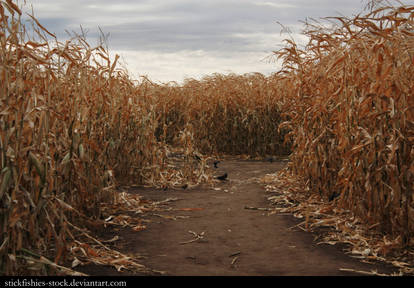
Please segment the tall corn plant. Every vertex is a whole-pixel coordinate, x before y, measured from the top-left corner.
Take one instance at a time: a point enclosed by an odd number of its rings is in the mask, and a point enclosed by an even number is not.
[[[104,46],[91,47],[83,37],[79,36],[62,43],[31,15],[32,27],[29,32],[22,23],[22,12],[13,1],[0,1],[0,137],[0,273],[9,275],[22,273],[45,274],[54,273],[46,257],[56,263],[61,263],[69,254],[69,248],[76,238],[73,227],[83,227],[91,219],[99,219],[101,215],[100,203],[115,201],[117,197],[115,186],[118,182],[129,182],[159,186],[159,182],[168,184],[170,171],[166,160],[168,147],[156,138],[157,118],[154,99],[148,82],[144,81],[137,83],[129,79],[127,72],[117,67],[118,55],[113,61]],[[186,178],[181,176],[180,181],[198,181],[193,174]]]
[[[413,84],[413,16],[414,7],[404,6],[397,7],[385,6],[377,7],[365,15],[352,18],[333,17],[339,24],[331,28],[318,24],[307,24],[305,34],[311,39],[304,50],[299,49],[291,41],[285,49],[276,52],[285,63],[280,75],[291,89],[288,94],[285,108],[291,119],[281,125],[292,129],[293,145],[293,171],[304,177],[312,191],[319,193],[327,200],[337,199],[338,205],[351,210],[368,224],[381,232],[400,239],[401,245],[408,245],[412,239],[414,230],[413,173],[414,100],[412,92]]]
[[[282,144],[286,131],[278,131],[278,125],[281,121],[280,98],[278,89],[274,87],[275,79],[268,78],[258,73],[243,75],[224,75],[216,74],[207,76],[200,80],[187,79],[183,85],[165,86],[157,89],[157,96],[158,102],[157,109],[160,115],[158,129],[160,134],[169,144],[182,131],[192,126],[195,148],[207,154],[231,154],[235,155],[246,154],[254,156],[263,156],[271,154],[289,154],[289,145]]]

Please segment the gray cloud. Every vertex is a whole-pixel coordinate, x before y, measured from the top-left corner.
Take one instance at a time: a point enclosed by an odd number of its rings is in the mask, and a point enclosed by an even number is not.
[[[258,33],[265,33],[272,34],[279,33],[281,27],[275,23],[280,22],[287,26],[296,24],[307,17],[316,17],[331,16],[337,10],[345,14],[356,13],[361,7],[361,0],[343,1],[258,1],[236,0],[218,1],[214,0],[204,1],[185,0],[153,1],[114,1],[100,0],[82,1],[78,0],[68,1],[32,0],[38,19],[59,35],[63,36],[65,30],[79,30],[80,24],[89,31],[89,37],[94,38],[98,36],[98,25],[102,28],[105,33],[110,33],[110,45],[115,49],[135,50],[140,49],[153,49],[162,51],[199,50],[234,50],[250,51],[257,48],[255,37],[240,37],[240,35],[254,35]]]
[[[80,24],[86,30],[89,41],[93,44],[99,36],[98,25],[106,33],[110,33],[109,42],[110,49],[123,52],[132,55],[139,51],[156,54],[169,53],[168,55],[175,53],[183,59],[182,51],[203,51],[210,56],[215,55],[218,66],[221,59],[228,57],[241,57],[238,61],[244,61],[246,56],[263,58],[264,53],[271,53],[286,35],[279,36],[281,28],[277,22],[292,28],[295,37],[302,39],[297,33],[301,32],[303,26],[299,21],[309,17],[318,18],[328,16],[336,16],[340,14],[351,16],[359,12],[367,1],[357,0],[250,0],[137,0],[132,1],[122,0],[113,1],[107,0],[25,0],[29,3],[33,3],[35,15],[50,31],[56,33],[59,39],[67,37],[65,30],[80,30]]]

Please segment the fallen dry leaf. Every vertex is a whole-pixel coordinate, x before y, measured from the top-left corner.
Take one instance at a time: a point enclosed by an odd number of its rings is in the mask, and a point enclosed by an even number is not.
[[[146,229],[146,226],[144,225],[138,225],[134,227],[131,229],[137,232],[141,231]]]
[[[203,208],[179,208],[175,210],[179,211],[201,211],[205,209]]]

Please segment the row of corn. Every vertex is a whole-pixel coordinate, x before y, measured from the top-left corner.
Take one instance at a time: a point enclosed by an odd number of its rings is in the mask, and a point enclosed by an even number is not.
[[[301,49],[293,42],[289,41],[285,48],[275,53],[283,62],[283,68],[277,76],[287,87],[286,104],[283,110],[290,119],[281,125],[291,131],[287,137],[293,140],[292,171],[303,177],[310,189],[328,201],[337,201],[338,206],[350,210],[370,227],[385,235],[389,235],[398,240],[402,247],[414,244],[414,113],[414,6],[394,6],[374,5],[371,10],[353,18],[339,17],[326,18],[332,25],[314,22],[306,23],[305,34],[310,38],[307,46]]]
[[[278,126],[281,121],[281,101],[278,91],[279,87],[274,79],[258,73],[251,73],[243,75],[224,75],[216,74],[202,78],[201,80],[187,79],[183,85],[166,85],[161,87],[157,97],[157,104],[155,108],[160,116],[158,128],[156,132],[157,137],[168,143],[175,143],[174,138],[181,130],[188,129],[194,132],[194,145],[204,154],[223,154],[260,156],[284,154],[289,153],[289,145],[283,143],[286,130],[279,131]]]
[[[379,6],[362,16],[329,18],[335,25],[329,27],[318,23],[307,23],[304,33],[311,39],[306,47],[300,48],[291,40],[275,54],[283,63],[282,70],[268,78],[258,73],[242,75],[211,75],[200,80],[188,79],[181,85],[173,83],[157,84],[144,78],[140,81],[132,81],[125,70],[118,68],[118,55],[113,60],[102,44],[92,48],[82,35],[62,43],[31,15],[31,27],[22,26],[23,13],[14,2],[1,0],[0,5],[0,155],[0,274],[51,274],[47,265],[34,265],[34,258],[44,256],[56,263],[63,263],[70,253],[68,248],[75,237],[72,227],[81,226],[83,219],[101,219],[100,203],[117,202],[116,184],[121,183],[145,184],[160,187],[180,185],[184,182],[198,183],[209,180],[205,155],[224,154],[260,156],[291,153],[291,170],[304,178],[310,189],[324,198],[352,211],[378,232],[400,238],[402,245],[413,244],[414,220],[413,184],[414,180],[414,100],[413,96],[414,32],[413,25],[414,7],[397,7]],[[179,168],[173,167],[170,157],[177,148],[183,156]]]
[[[118,56],[112,58],[102,44],[92,48],[83,35],[77,35],[62,43],[33,16],[25,16],[15,2],[0,0],[0,243],[0,274],[10,275],[25,274],[41,275],[57,273],[48,261],[39,261],[44,257],[59,265],[69,262],[71,244],[77,242],[77,233],[82,233],[84,225],[103,218],[101,204],[117,202],[116,185],[130,183],[161,187],[206,182],[210,179],[205,154],[222,153],[262,155],[289,151],[284,145],[278,131],[280,105],[276,98],[277,90],[272,81],[259,74],[221,76],[215,75],[199,81],[189,79],[184,85],[152,83],[149,79],[131,80],[125,70],[118,67]],[[181,156],[179,166],[171,156],[175,154]],[[31,25],[22,25],[27,17]]]

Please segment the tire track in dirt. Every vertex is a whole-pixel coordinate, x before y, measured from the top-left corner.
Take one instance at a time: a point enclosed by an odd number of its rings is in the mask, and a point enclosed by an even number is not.
[[[131,189],[130,193],[137,193],[154,202],[170,198],[178,200],[169,202],[170,211],[163,211],[143,216],[149,221],[145,230],[138,232],[123,230],[120,235],[124,252],[145,256],[140,262],[151,269],[165,271],[165,275],[184,276],[294,276],[316,275],[314,276],[355,275],[359,274],[339,270],[343,268],[366,271],[376,270],[381,273],[392,273],[391,269],[382,264],[374,265],[363,263],[344,254],[340,248],[323,244],[318,246],[313,240],[314,235],[293,227],[299,222],[291,215],[268,215],[265,210],[246,209],[246,207],[266,208],[270,205],[266,198],[265,190],[256,180],[268,173],[273,173],[283,168],[286,162],[278,161],[274,162],[235,160],[226,160],[219,164],[217,175],[227,172],[229,178],[213,187],[202,186],[193,189],[177,190]],[[124,275],[105,267],[87,266],[80,269],[91,275]]]

